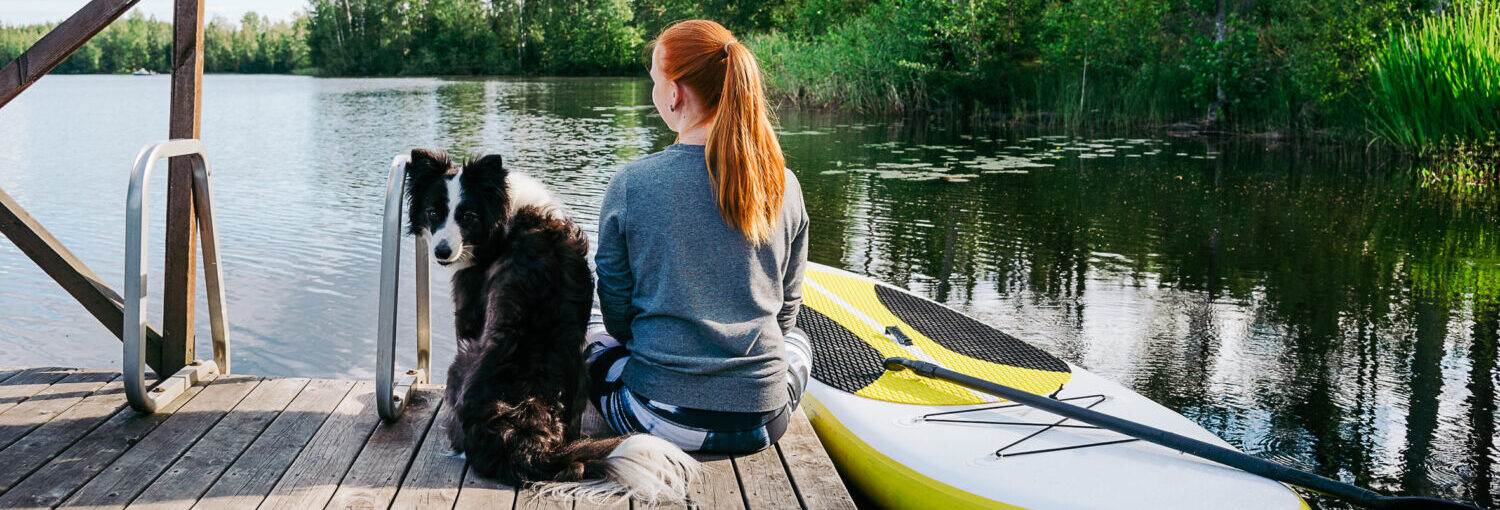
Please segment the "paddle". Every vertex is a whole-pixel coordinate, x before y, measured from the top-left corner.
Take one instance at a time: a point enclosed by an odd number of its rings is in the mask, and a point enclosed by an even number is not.
[[[927,362],[896,357],[885,359],[885,370],[896,371],[908,369],[919,375],[946,381],[1007,399],[1011,401],[1169,448],[1274,480],[1290,484],[1370,508],[1381,509],[1450,509],[1483,510],[1476,506],[1428,497],[1392,497],[1310,473],[1297,470],[1233,450],[1055,400],[949,370]]]

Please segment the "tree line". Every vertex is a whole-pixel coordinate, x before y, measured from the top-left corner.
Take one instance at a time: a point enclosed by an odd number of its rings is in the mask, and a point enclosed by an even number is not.
[[[309,0],[305,11],[292,20],[272,22],[252,12],[236,23],[217,18],[206,27],[206,70],[213,72],[300,72],[331,76],[422,75],[644,75],[646,42],[676,20],[703,17],[724,23],[759,55],[771,94],[794,103],[878,111],[973,110],[1006,120],[1071,125],[1163,125],[1188,119],[1212,129],[1314,129],[1335,125],[1365,130],[1371,60],[1405,26],[1446,15],[1478,0],[893,0]],[[166,71],[171,37],[169,24],[134,14],[113,24],[60,67],[59,72],[124,72],[139,68]],[[51,26],[0,27],[0,60],[8,60]]]
[[[267,73],[288,73],[307,67],[306,20],[303,16],[290,21],[272,22],[263,15],[248,12],[237,24],[223,18],[212,19],[205,27],[205,72]],[[172,29],[170,21],[160,21],[135,11],[108,26],[55,69],[56,73],[125,73],[142,70],[164,73],[169,72],[171,63]],[[9,62],[57,25],[54,23],[0,27],[0,61]]]

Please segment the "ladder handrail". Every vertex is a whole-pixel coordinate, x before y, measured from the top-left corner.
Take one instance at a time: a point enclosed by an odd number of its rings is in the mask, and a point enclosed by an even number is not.
[[[148,144],[142,148],[135,159],[127,194],[126,237],[124,299],[123,350],[123,373],[127,398],[133,408],[142,412],[154,412],[180,395],[195,382],[210,373],[229,373],[230,366],[226,311],[216,225],[212,207],[211,171],[203,144],[198,139],[174,139]],[[146,365],[144,349],[146,326],[146,202],[150,175],[159,159],[188,156],[193,168],[194,207],[200,231],[209,307],[214,360],[209,362],[195,361],[172,376],[161,380],[149,393],[143,380]]]
[[[377,345],[377,408],[383,420],[392,421],[400,418],[418,385],[428,383],[430,370],[430,297],[428,243],[426,236],[417,236],[415,240],[415,255],[417,354],[417,369],[408,371],[397,379],[394,366],[400,270],[403,200],[408,155],[402,154],[393,158],[387,183],[382,231],[380,287]]]

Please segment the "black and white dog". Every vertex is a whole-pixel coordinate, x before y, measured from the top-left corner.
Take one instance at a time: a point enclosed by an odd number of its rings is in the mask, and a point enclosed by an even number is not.
[[[581,349],[592,303],[593,279],[586,259],[588,240],[539,180],[506,170],[497,154],[455,166],[445,155],[418,149],[411,152],[406,190],[409,207],[409,233],[427,237],[435,261],[454,270],[452,288],[458,349],[448,373],[446,400],[448,431],[454,450],[465,454],[472,469],[484,476],[510,484],[537,483],[556,495],[592,497],[623,493],[644,500],[683,500],[698,464],[670,442],[644,434],[609,438],[581,438],[578,425],[588,397]]]

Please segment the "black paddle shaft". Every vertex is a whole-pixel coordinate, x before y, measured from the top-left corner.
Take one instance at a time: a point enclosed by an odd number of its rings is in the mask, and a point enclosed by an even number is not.
[[[893,371],[908,369],[919,375],[942,380],[1007,399],[1011,401],[1159,445],[1274,480],[1290,484],[1367,507],[1379,509],[1451,509],[1483,510],[1476,506],[1438,499],[1421,497],[1392,497],[1310,473],[1290,468],[1234,450],[1073,405],[946,369],[931,363],[897,357],[884,360],[885,369]]]

